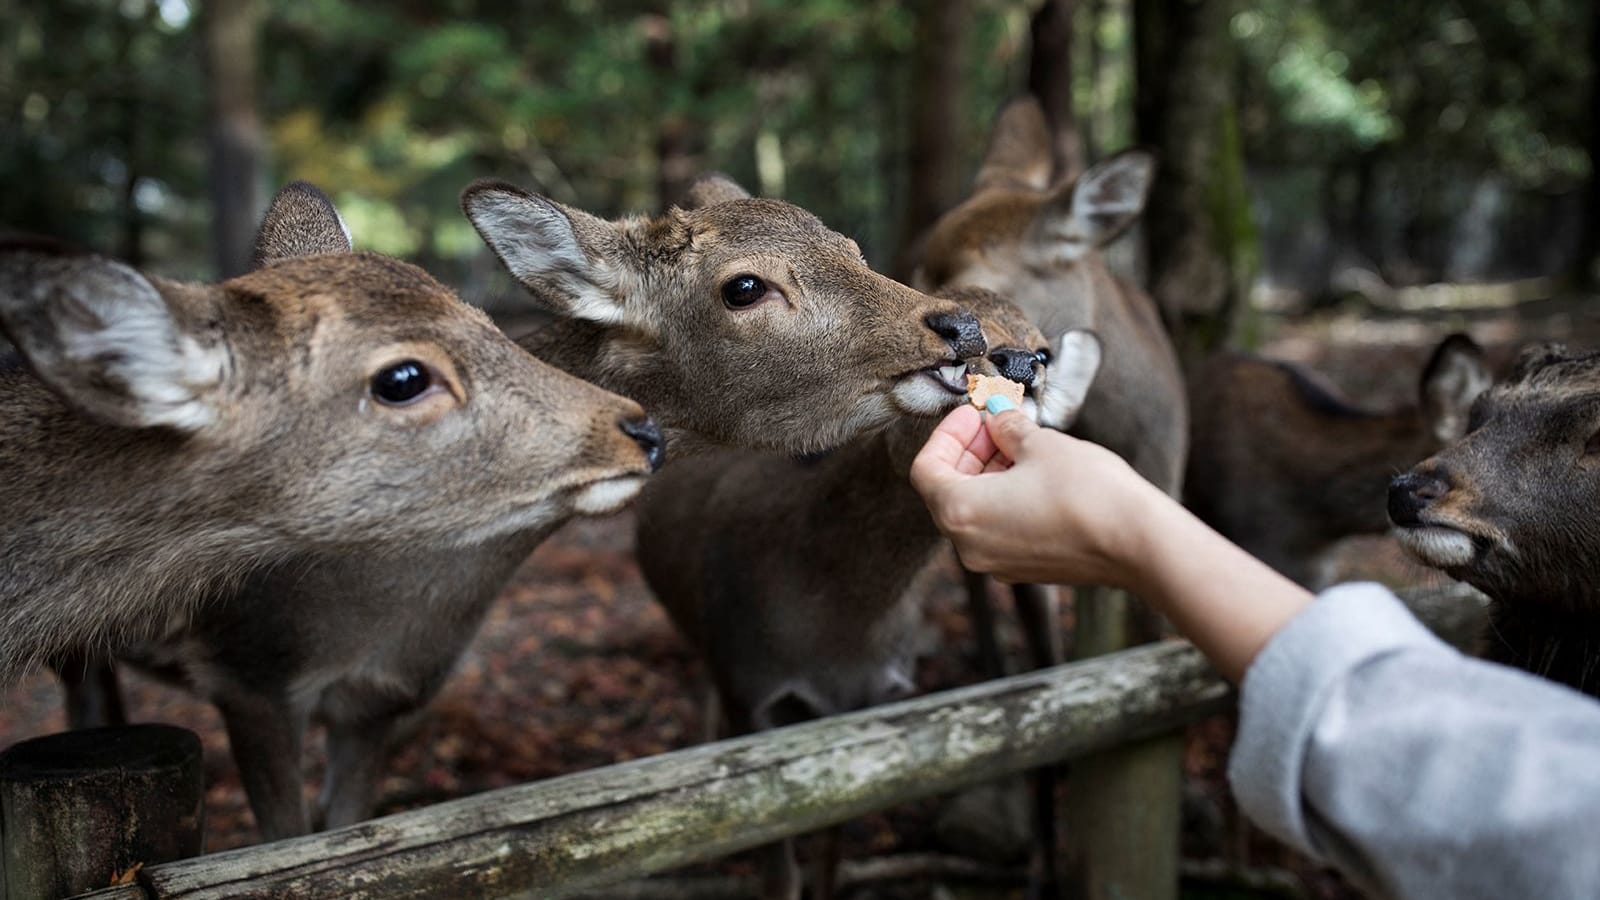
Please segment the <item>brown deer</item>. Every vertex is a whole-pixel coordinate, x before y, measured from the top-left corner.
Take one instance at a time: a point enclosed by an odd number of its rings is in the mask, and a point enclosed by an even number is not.
[[[938,220],[919,244],[912,282],[919,287],[978,286],[1014,301],[1050,340],[1075,329],[1095,331],[1105,351],[1096,386],[1075,424],[1073,433],[1117,451],[1148,479],[1174,495],[1181,484],[1187,441],[1187,403],[1177,357],[1151,297],[1109,269],[1101,249],[1131,226],[1142,211],[1154,173],[1154,158],[1142,151],[1127,151],[1100,162],[1069,182],[1052,182],[1051,135],[1036,100],[1029,98],[1012,102],[1000,115],[970,195]]]
[[[1104,363],[1072,431],[1118,452],[1149,480],[1175,496],[1180,490],[1187,447],[1188,406],[1176,354],[1151,297],[1109,269],[1101,250],[1134,223],[1143,208],[1154,173],[1154,158],[1140,151],[1128,151],[1104,160],[1071,180],[1055,181],[1050,132],[1038,102],[1027,96],[1008,105],[999,116],[970,195],[942,217],[918,242],[910,263],[918,286],[972,285],[986,288],[1015,301],[1050,340],[1077,328],[1095,332],[1104,348]],[[1053,592],[1033,586],[1017,586],[1017,600],[1038,665],[1061,661],[1060,638],[1054,633]],[[983,578],[968,579],[974,615],[981,623],[992,622]],[[979,625],[980,651],[985,670],[997,675],[1001,665],[988,628]]]
[[[657,489],[644,492],[638,511],[637,547],[642,573],[680,631],[703,654],[729,728],[736,734],[768,729],[906,697],[912,692],[921,598],[911,585],[944,542],[907,478],[911,461],[938,422],[927,416],[906,417],[881,433],[861,438],[816,461],[776,455],[722,453],[683,462],[664,470]],[[972,360],[973,370],[990,369],[1027,386],[1024,410],[1058,428],[1071,423],[1099,363],[1098,344],[1091,333],[1069,331],[1053,348],[1014,306],[981,289],[963,288],[940,293],[976,311],[989,342],[988,358]],[[764,898],[798,898],[800,883],[788,841],[769,849],[763,869]],[[819,873],[825,886],[831,866]]]
[[[1051,131],[1038,101],[1027,95],[1008,104],[998,117],[969,196],[943,215],[918,241],[908,258],[913,284],[924,289],[967,285],[987,288],[1015,302],[1051,341],[1078,328],[1097,334],[1105,359],[1071,431],[1118,453],[1147,479],[1175,497],[1180,491],[1187,447],[1188,407],[1178,358],[1152,297],[1111,270],[1102,251],[1133,224],[1143,210],[1156,171],[1154,157],[1137,149],[1117,154],[1078,174],[1056,170]],[[1054,588],[1018,584],[1012,588],[1019,618],[1036,666],[1056,664],[1064,657]],[[1144,615],[1125,615],[1116,595],[1098,591],[1098,598],[1077,605],[1080,647],[1092,645],[1097,631],[1106,643],[1127,624],[1151,637],[1159,626]],[[982,669],[992,676],[1003,672],[986,578],[969,574],[968,591]],[[1048,893],[1055,878],[1051,856],[1053,809],[1036,809],[1035,886]],[[1039,774],[1035,804],[1044,805],[1050,792],[1048,772]]]
[[[963,359],[984,349],[978,321],[952,301],[929,297],[870,271],[854,244],[796,206],[752,197],[722,177],[699,182],[685,207],[651,218],[602,219],[499,182],[474,183],[463,194],[464,212],[509,270],[558,321],[522,339],[523,346],[575,374],[646,402],[662,423],[674,456],[724,445],[803,453],[827,448],[910,415],[931,415],[957,401],[965,389]],[[314,711],[328,724],[328,771],[321,804],[327,826],[346,825],[371,815],[388,739],[398,718],[421,709],[437,691],[499,591],[552,528],[548,523],[437,554],[402,546],[391,554],[305,556],[261,573],[199,615],[192,628],[145,652],[145,660],[180,667],[221,708],[261,832],[271,839],[308,831],[299,764],[303,725]]]
[[[373,254],[350,253],[335,219],[304,239],[320,253],[210,286],[149,277],[117,262],[27,242],[0,243],[0,326],[22,356],[0,363],[5,410],[0,416],[0,561],[0,680],[9,682],[41,658],[179,627],[205,598],[299,552],[355,553],[407,548],[440,550],[505,535],[600,498],[610,507],[635,494],[652,467],[654,428],[637,404],[594,388],[533,359],[473,309],[417,268]],[[314,189],[295,185],[280,202],[293,208],[326,202]],[[528,421],[547,422],[543,435],[525,428]]]
[[[1600,578],[1600,533],[1594,512],[1600,486],[1600,353],[1575,354],[1551,343],[1525,349],[1509,376],[1482,394],[1470,407],[1464,436],[1391,482],[1387,508],[1398,540],[1420,560],[1483,591],[1492,600],[1484,643],[1486,657],[1541,675],[1594,696],[1600,696],[1600,603],[1595,602]]]
[[[1213,357],[1193,376],[1190,405],[1194,411],[1184,497],[1187,506],[1221,534],[1301,584],[1313,584],[1317,556],[1344,537],[1385,533],[1389,527],[1384,501],[1389,479],[1461,435],[1466,425],[1462,412],[1492,381],[1477,344],[1457,333],[1437,345],[1420,375],[1417,403],[1374,412],[1357,408],[1299,365],[1232,352]]]

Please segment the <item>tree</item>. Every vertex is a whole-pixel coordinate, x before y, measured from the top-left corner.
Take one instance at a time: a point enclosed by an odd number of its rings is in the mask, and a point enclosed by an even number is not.
[[[210,89],[208,112],[211,150],[210,167],[215,262],[220,277],[231,277],[248,270],[254,236],[263,207],[262,192],[264,145],[256,98],[258,56],[256,50],[261,11],[257,0],[208,0],[203,9],[203,36]]]
[[[1136,127],[1139,141],[1158,150],[1162,164],[1143,220],[1148,243],[1150,286],[1186,362],[1229,341],[1245,308],[1256,259],[1255,237],[1245,190],[1243,161],[1236,110],[1236,60],[1229,30],[1235,0],[1135,0],[1136,84]]]
[[[1052,129],[1057,178],[1071,178],[1084,169],[1085,154],[1074,108],[1075,79],[1074,60],[1074,18],[1077,7],[1077,0],[1045,0],[1034,14],[1030,26],[1031,39],[1027,83],[1028,91],[1040,101]]]
[[[908,181],[902,234],[907,240],[914,239],[958,199],[963,189],[967,163],[962,153],[968,124],[962,115],[971,18],[971,8],[967,0],[921,0],[915,5],[916,35],[910,61],[910,136],[906,151]]]

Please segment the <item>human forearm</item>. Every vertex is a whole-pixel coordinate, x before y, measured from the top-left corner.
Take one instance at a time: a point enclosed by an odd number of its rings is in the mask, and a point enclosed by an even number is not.
[[[1140,527],[1123,563],[1127,571],[1126,586],[1164,615],[1207,656],[1224,676],[1237,684],[1267,641],[1311,602],[1311,594],[1216,533],[1170,498],[1153,491],[1142,500],[1147,508],[1134,516]]]

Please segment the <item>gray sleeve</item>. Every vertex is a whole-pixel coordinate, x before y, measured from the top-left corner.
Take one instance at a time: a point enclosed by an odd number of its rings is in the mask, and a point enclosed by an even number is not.
[[[1358,583],[1329,589],[1271,640],[1250,667],[1242,684],[1239,728],[1228,775],[1245,814],[1276,837],[1343,870],[1361,885],[1384,896],[1407,898],[1600,898],[1600,836],[1592,826],[1600,803],[1600,702],[1542,679],[1464,656],[1435,638],[1382,586]]]

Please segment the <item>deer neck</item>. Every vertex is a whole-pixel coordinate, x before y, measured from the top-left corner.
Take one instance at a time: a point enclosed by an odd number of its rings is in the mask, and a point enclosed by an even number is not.
[[[884,433],[857,440],[833,452],[818,465],[826,468],[812,484],[812,497],[807,516],[808,545],[818,571],[856,572],[852,585],[863,605],[879,610],[895,604],[943,540],[922,500],[907,479],[911,459],[936,422],[924,420],[905,420]]]
[[[1497,600],[1490,605],[1488,626],[1484,636],[1486,658],[1522,669],[1593,696],[1600,697],[1600,618],[1590,615],[1546,608],[1528,603],[1514,603]]]
[[[101,426],[69,410],[31,376],[0,378],[9,401],[0,421],[0,466],[22,491],[6,491],[7,515],[0,527],[0,683],[11,680],[40,656],[63,648],[53,626],[63,615],[98,626],[94,632],[131,634],[168,627],[168,618],[184,616],[203,597],[243,576],[251,558],[269,562],[282,546],[269,526],[253,521],[245,512],[264,507],[261,494],[275,489],[246,465],[216,466],[187,453],[180,437],[159,429],[138,430]],[[195,466],[211,465],[210,478],[194,478]]]

